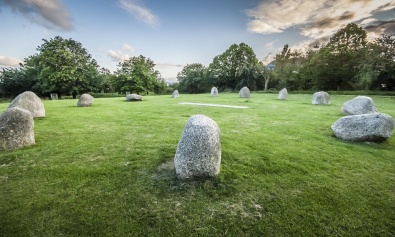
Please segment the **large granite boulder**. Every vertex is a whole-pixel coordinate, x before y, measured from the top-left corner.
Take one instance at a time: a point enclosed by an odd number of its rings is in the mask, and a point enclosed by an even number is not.
[[[143,99],[141,95],[133,94],[127,94],[126,97],[126,101],[142,101]]]
[[[335,122],[331,127],[336,137],[344,140],[351,141],[369,141],[378,142],[383,141],[387,139],[392,135],[394,128],[394,119],[390,116],[386,114],[382,113],[370,113],[372,114],[351,115],[342,117]]]
[[[250,98],[250,91],[248,87],[244,87],[240,89],[239,93],[239,97],[242,98]]]
[[[286,88],[283,88],[279,93],[277,99],[280,100],[287,100],[288,96],[288,92]]]
[[[187,122],[178,145],[174,160],[174,163],[177,176],[180,179],[187,179],[211,177],[218,175],[220,170],[221,156],[220,129],[214,121],[205,115],[193,115]]]
[[[84,93],[86,94],[82,94],[79,99],[77,103],[77,106],[80,107],[87,107],[92,105],[93,103],[94,97],[91,96],[91,95]]]
[[[12,108],[17,107],[27,110],[32,114],[33,118],[36,118],[45,117],[45,109],[44,105],[42,101],[35,93],[30,91],[27,91],[20,94],[12,101],[8,107],[8,108]]]
[[[217,97],[218,95],[218,89],[216,87],[212,87],[211,92],[212,93],[210,93],[212,97]]]
[[[0,116],[0,150],[12,150],[35,144],[34,129],[34,120],[31,112],[27,110],[17,107],[6,109]]]
[[[178,90],[174,90],[172,94],[172,98],[179,98],[179,94]]]
[[[377,111],[376,107],[373,101],[370,97],[364,96],[358,96],[346,102],[345,102],[341,108],[341,110],[342,114],[347,115],[354,115],[363,114],[376,113]]]
[[[330,103],[330,97],[328,93],[323,91],[319,91],[321,92],[315,92],[313,95],[312,100],[312,104],[315,105],[329,105]]]

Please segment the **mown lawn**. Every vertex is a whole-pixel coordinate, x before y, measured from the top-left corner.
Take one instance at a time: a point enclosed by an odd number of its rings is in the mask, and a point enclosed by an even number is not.
[[[335,138],[330,127],[341,115],[340,110],[342,103],[356,96],[337,95],[331,97],[331,106],[311,106],[311,95],[290,94],[288,101],[276,101],[277,94],[263,94],[253,93],[249,100],[239,98],[237,93],[220,93],[218,98],[211,98],[209,94],[191,95],[181,94],[180,98],[173,99],[169,96],[145,96],[143,102],[125,102],[123,98],[96,98],[92,107],[78,108],[76,100],[44,101],[47,118],[35,120],[36,145],[15,151],[0,152],[0,236],[395,236],[395,135],[383,143],[359,143],[345,142]],[[221,170],[218,178],[185,182],[177,180],[172,164],[178,141],[188,118],[196,114],[204,114],[216,121],[221,130],[222,157]],[[379,111],[395,117],[395,97],[371,96]],[[243,109],[179,105],[179,102],[215,103],[250,107]],[[6,110],[8,103],[1,103],[0,111]]]

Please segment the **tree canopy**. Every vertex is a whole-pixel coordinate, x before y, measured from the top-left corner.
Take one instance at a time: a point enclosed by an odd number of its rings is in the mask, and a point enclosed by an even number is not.
[[[115,73],[113,84],[116,92],[123,94],[127,92],[133,92],[138,94],[143,92],[147,93],[151,91],[158,93],[164,90],[165,86],[164,80],[160,77],[160,73],[154,69],[155,65],[153,61],[141,55],[136,57],[132,57],[119,63],[117,71]]]
[[[214,57],[213,62],[209,65],[209,69],[212,76],[216,81],[218,87],[223,89],[228,88],[234,90],[239,87],[243,87],[243,83],[240,83],[240,80],[244,79],[242,74],[245,73],[245,68],[250,68],[258,64],[258,60],[252,48],[244,43],[240,43],[239,45],[235,44],[231,45],[225,52],[220,55]]]
[[[59,95],[64,94],[72,94],[74,99],[78,93],[81,93],[98,90],[100,86],[97,82],[98,70],[97,72],[98,65],[85,48],[83,48],[82,44],[72,39],[64,39],[58,35],[55,38],[48,40],[43,39],[44,43],[37,48],[38,53],[25,59],[24,67],[28,70],[36,72],[36,76],[37,82],[35,86],[42,94],[57,92]]]

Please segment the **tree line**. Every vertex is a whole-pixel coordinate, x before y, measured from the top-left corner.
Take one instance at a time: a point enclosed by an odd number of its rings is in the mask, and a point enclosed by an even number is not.
[[[24,59],[19,68],[4,68],[0,74],[0,97],[13,97],[25,91],[32,91],[40,95],[46,96],[52,93],[57,93],[59,98],[63,95],[69,95],[75,98],[79,94],[93,92],[115,92],[122,93],[129,92],[138,94],[151,92],[160,93],[164,91],[166,87],[164,79],[160,77],[160,73],[154,69],[155,65],[152,60],[141,55],[130,58],[118,64],[116,72],[111,73],[107,68],[100,68],[96,61],[80,43],[72,39],[64,39],[59,36],[57,36],[52,39],[48,40],[43,39],[44,43],[36,49],[39,52]]]
[[[367,41],[367,32],[353,22],[343,28],[337,31],[325,45],[313,47],[305,52],[291,49],[288,45],[284,46],[282,51],[276,54],[272,61],[266,65],[258,60],[252,48],[245,43],[233,44],[223,53],[214,57],[211,63],[207,66],[197,63],[187,64],[177,75],[178,83],[168,87],[158,71],[154,70],[155,64],[152,60],[141,55],[130,58],[119,63],[115,72],[111,72],[105,68],[100,68],[96,61],[80,43],[71,39],[64,39],[59,36],[49,40],[43,39],[44,43],[37,48],[38,53],[24,59],[19,68],[4,68],[0,74],[0,97],[12,97],[28,90],[33,91],[40,95],[45,95],[58,92],[58,96],[71,95],[74,99],[79,94],[91,92],[146,93],[152,92],[156,93],[171,92],[174,88],[185,93],[206,93],[215,85],[220,90],[236,91],[245,86],[253,90],[261,90],[266,91],[272,89],[278,90],[285,87],[290,90],[380,90],[395,91],[395,35],[383,35],[372,42]]]
[[[245,86],[253,90],[281,89],[285,87],[290,90],[386,90],[391,91],[395,90],[395,35],[383,35],[372,42],[368,42],[366,31],[354,23],[350,23],[346,27],[339,30],[332,36],[327,44],[320,47],[317,45],[306,52],[291,49],[287,44],[280,53],[276,54],[272,61],[266,65],[259,61],[251,47],[243,43],[231,45],[226,51],[215,57],[208,67],[198,63],[190,64],[184,67],[177,77],[179,83],[178,87],[180,91],[191,93],[208,92],[213,85],[222,90],[237,90]]]

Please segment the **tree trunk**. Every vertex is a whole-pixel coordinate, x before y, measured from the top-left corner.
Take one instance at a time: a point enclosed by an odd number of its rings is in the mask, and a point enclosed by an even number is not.
[[[265,79],[264,91],[267,91],[268,83],[269,83],[269,79]]]
[[[264,91],[267,91],[268,84],[269,82],[269,78],[270,80],[269,76],[265,77],[264,76],[265,81],[264,86]]]

